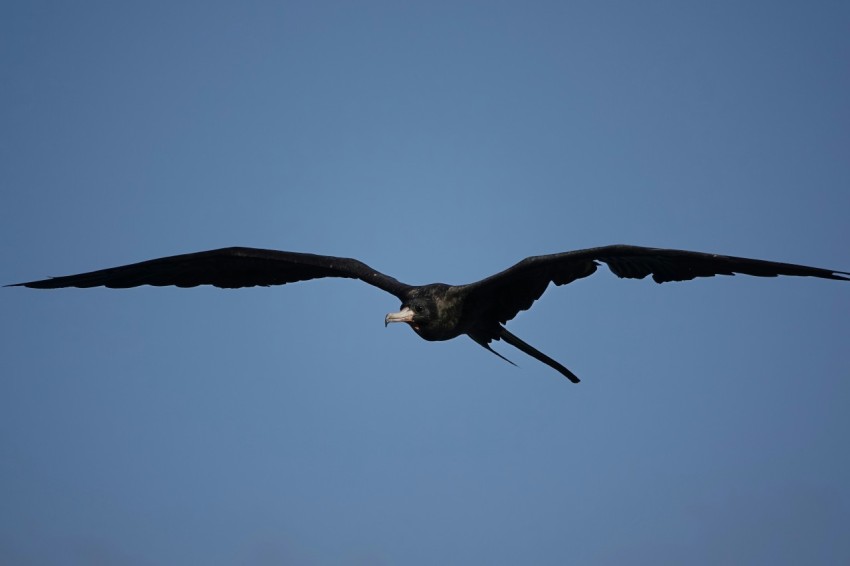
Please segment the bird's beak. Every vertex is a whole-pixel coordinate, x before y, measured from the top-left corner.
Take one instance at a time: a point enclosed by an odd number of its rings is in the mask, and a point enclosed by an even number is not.
[[[408,307],[404,307],[401,311],[394,313],[390,313],[386,315],[385,320],[385,327],[392,322],[405,322],[412,323],[414,315],[414,311]]]

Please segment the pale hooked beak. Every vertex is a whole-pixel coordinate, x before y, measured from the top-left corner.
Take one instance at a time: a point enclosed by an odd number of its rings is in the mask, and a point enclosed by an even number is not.
[[[414,311],[408,307],[404,307],[401,311],[394,313],[390,313],[386,315],[385,320],[385,327],[392,322],[402,322],[413,323]]]

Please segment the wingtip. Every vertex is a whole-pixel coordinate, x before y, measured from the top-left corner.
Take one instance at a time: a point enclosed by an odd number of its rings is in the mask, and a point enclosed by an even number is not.
[[[46,279],[35,281],[17,283],[13,284],[9,284],[3,285],[4,288],[9,287],[23,287],[37,289],[49,289],[54,287],[50,284],[56,277],[51,276]]]

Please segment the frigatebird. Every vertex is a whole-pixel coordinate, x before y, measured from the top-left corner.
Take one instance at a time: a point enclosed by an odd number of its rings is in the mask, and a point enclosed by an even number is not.
[[[222,288],[235,288],[278,285],[326,277],[357,278],[401,299],[401,311],[386,314],[385,325],[394,322],[406,322],[422,339],[442,342],[464,334],[505,361],[512,362],[491,348],[490,342],[502,340],[556,370],[576,384],[580,380],[573,372],[509,332],[504,325],[540,298],[551,282],[558,286],[592,275],[603,262],[619,278],[642,279],[650,274],[656,283],[691,280],[700,277],[742,274],[762,277],[803,276],[850,281],[850,273],[792,264],[697,252],[626,245],[607,246],[525,258],[506,270],[474,283],[463,285],[436,283],[418,286],[405,284],[355,259],[311,254],[241,247],[234,247],[166,257],[90,272],[11,285],[40,289],[105,287],[127,288],[145,285],[188,287],[211,285]]]

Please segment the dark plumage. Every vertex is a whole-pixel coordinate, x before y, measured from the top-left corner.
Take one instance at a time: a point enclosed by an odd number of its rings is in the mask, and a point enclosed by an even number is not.
[[[529,257],[506,270],[472,284],[456,286],[438,283],[419,286],[404,284],[354,259],[290,252],[237,247],[173,256],[91,272],[12,285],[43,289],[70,287],[95,287],[126,288],[144,285],[190,287],[206,284],[226,288],[279,285],[324,277],[356,278],[396,296],[402,303],[400,312],[386,315],[385,322],[407,322],[420,337],[430,341],[448,340],[464,334],[500,357],[489,345],[493,340],[502,340],[555,369],[575,383],[580,381],[571,371],[510,333],[503,325],[540,298],[550,283],[562,285],[593,274],[601,261],[618,277],[640,279],[650,275],[658,283],[689,280],[699,277],[741,274],[764,277],[786,276],[806,276],[845,281],[850,280],[850,273],[791,264],[695,252],[622,245],[614,245],[549,255]]]

